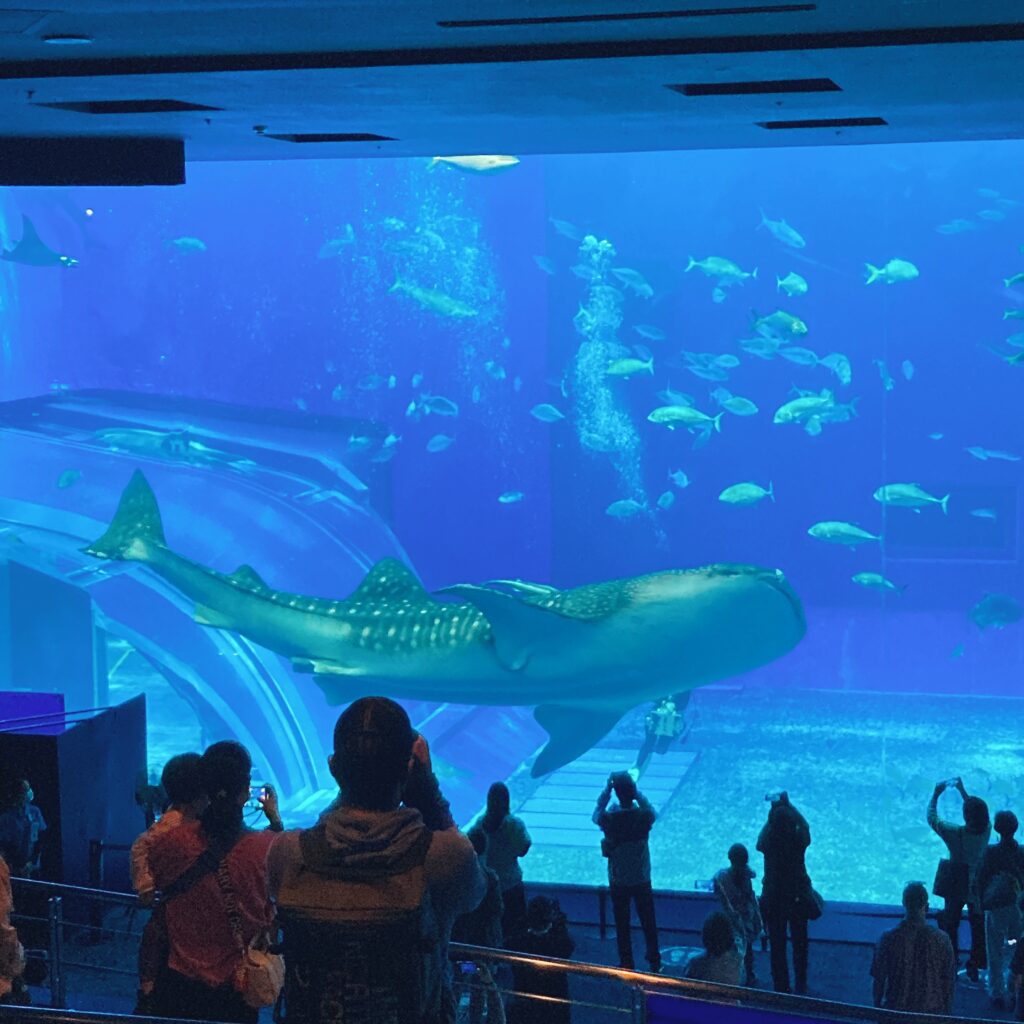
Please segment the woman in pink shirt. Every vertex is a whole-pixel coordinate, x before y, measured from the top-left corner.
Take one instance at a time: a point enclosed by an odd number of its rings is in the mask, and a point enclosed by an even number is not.
[[[200,771],[210,803],[198,822],[186,822],[154,839],[148,856],[156,888],[170,895],[164,906],[169,948],[168,964],[160,973],[153,996],[158,1016],[255,1024],[258,1012],[245,1003],[236,984],[243,953],[227,914],[224,896],[226,884],[235,898],[241,925],[241,937],[245,945],[272,930],[274,913],[268,896],[267,851],[281,825],[275,796],[269,792],[261,804],[271,826],[262,832],[246,829],[242,811],[250,796],[251,760],[245,748],[234,741],[214,743],[201,757]],[[226,874],[217,870],[225,864]],[[189,883],[182,890],[180,880]]]

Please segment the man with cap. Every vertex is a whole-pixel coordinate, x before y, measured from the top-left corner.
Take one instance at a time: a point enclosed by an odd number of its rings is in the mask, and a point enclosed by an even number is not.
[[[287,1024],[310,1024],[342,1009],[347,1019],[392,1020],[405,1024],[444,1024],[455,1019],[446,948],[454,919],[478,906],[487,884],[470,841],[456,828],[433,773],[426,741],[414,732],[404,708],[384,697],[365,697],[348,706],[337,721],[329,770],[339,786],[339,796],[312,829],[282,833],[269,853],[270,882],[282,925],[287,969],[284,1018]]]

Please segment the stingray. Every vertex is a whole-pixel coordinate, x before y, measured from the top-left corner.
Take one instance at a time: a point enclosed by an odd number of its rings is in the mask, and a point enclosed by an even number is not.
[[[7,261],[31,266],[46,267],[55,266],[72,267],[78,264],[78,260],[67,255],[57,253],[42,242],[32,222],[27,216],[23,216],[23,232],[21,240],[10,250],[0,251],[0,258]]]

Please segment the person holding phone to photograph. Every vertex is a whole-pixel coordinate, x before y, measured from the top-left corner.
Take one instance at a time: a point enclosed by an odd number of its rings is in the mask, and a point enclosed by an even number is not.
[[[950,887],[935,893],[944,899],[944,907],[938,918],[939,925],[948,936],[959,961],[959,925],[966,905],[971,937],[971,949],[965,969],[966,977],[976,984],[980,979],[979,972],[987,966],[983,910],[976,888],[977,874],[989,842],[992,831],[988,807],[984,800],[968,793],[961,778],[957,776],[937,783],[928,805],[926,817],[927,823],[947,847],[950,868],[948,872]],[[963,825],[948,821],[938,815],[938,800],[945,790],[957,790],[963,800]]]

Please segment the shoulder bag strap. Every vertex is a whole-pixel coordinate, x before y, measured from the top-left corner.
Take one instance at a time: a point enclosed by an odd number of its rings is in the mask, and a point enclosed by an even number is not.
[[[226,847],[211,845],[198,857],[196,861],[160,893],[159,903],[163,905],[190,889],[204,877],[217,869],[218,864],[230,851],[234,843]]]

